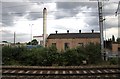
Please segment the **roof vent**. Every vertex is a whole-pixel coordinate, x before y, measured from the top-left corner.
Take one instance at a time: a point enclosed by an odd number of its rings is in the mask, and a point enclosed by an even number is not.
[[[92,33],[94,33],[94,30],[92,28]]]
[[[57,33],[59,31],[55,31],[57,35]]]
[[[79,30],[79,33],[81,33],[81,30]]]
[[[69,33],[69,30],[67,30],[67,33]]]

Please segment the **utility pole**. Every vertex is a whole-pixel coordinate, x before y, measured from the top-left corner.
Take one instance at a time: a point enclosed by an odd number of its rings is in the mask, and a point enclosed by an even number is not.
[[[119,9],[120,5],[120,1],[119,1],[117,9],[115,13],[115,17],[116,16],[120,13],[119,12],[120,7]]]
[[[15,44],[16,33],[14,31],[14,46]]]
[[[31,40],[32,42],[32,28],[33,24],[29,24],[29,25],[31,29],[31,35],[30,33]]]
[[[100,40],[101,48],[101,52],[103,60],[107,59],[105,57],[104,48],[104,44],[103,31],[103,20],[102,7],[102,2],[98,1],[98,6],[99,18],[99,23],[100,35]]]
[[[117,9],[115,13],[115,16],[118,16],[118,30],[120,27],[120,20],[119,16],[120,8],[120,1],[119,1]],[[118,32],[118,38],[120,36],[119,33],[119,29]]]

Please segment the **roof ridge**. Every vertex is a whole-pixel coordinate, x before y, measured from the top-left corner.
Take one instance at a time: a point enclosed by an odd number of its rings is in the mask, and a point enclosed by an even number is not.
[[[59,34],[101,34],[98,32],[93,32],[95,33],[89,32],[85,32],[87,33],[56,33]],[[50,33],[53,34],[57,34],[55,33]]]
[[[100,33],[58,33],[56,34],[55,32],[54,34],[50,34],[48,37],[48,39],[52,39],[56,38],[60,39],[58,38],[100,38]]]

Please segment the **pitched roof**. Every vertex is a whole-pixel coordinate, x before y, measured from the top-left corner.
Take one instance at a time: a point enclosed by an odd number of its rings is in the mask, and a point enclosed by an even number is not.
[[[65,39],[72,38],[100,38],[100,33],[59,33],[55,34],[50,34],[48,37],[48,39],[64,39],[67,38]]]

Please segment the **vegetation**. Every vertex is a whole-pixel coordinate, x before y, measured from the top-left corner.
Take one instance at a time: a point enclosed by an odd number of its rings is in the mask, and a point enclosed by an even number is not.
[[[115,42],[115,38],[113,34],[112,37],[112,42]]]
[[[117,43],[119,43],[120,45],[120,38],[117,38]]]
[[[31,40],[33,41],[27,43],[27,45],[38,45],[38,41],[35,39]]]
[[[85,47],[79,47],[72,49],[67,49],[66,51],[62,52],[58,52],[55,46],[52,46],[48,48],[38,47],[39,48],[34,48],[30,49],[26,47],[22,47],[18,46],[19,47],[4,46],[2,49],[2,57],[4,65],[21,65],[38,66],[74,66],[83,65],[83,61],[87,61],[88,66],[89,65],[94,64],[100,64],[100,63],[102,60],[100,50],[100,46],[98,45],[92,44],[92,43],[90,44]],[[116,60],[111,60],[111,62],[115,61]],[[117,63],[112,63],[115,64]]]

